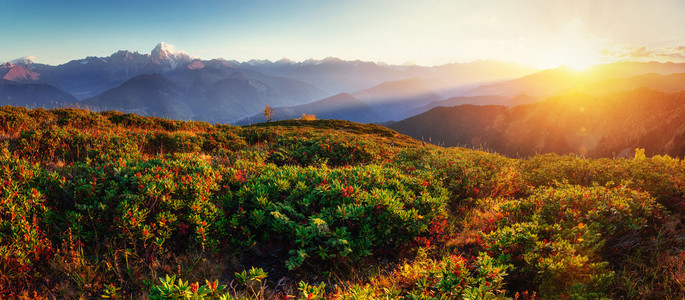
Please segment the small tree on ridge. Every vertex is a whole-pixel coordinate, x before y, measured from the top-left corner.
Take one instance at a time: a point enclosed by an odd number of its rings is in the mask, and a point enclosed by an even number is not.
[[[272,109],[269,105],[266,105],[264,111],[263,115],[264,113],[265,118],[267,118],[267,122],[271,121],[274,114],[273,110]]]

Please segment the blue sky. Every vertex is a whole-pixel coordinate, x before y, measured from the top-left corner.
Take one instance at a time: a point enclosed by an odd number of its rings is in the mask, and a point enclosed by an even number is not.
[[[594,63],[619,60],[634,60],[685,61],[685,0],[536,1],[441,1],[423,0],[363,1],[293,0],[271,1],[167,1],[145,0],[134,1],[0,0],[0,31],[3,41],[0,45],[0,62],[33,55],[38,63],[58,64],[88,56],[108,56],[119,49],[148,53],[158,42],[166,42],[191,55],[205,59],[221,57],[236,60],[289,58],[298,61],[310,58],[321,59],[329,56],[401,64],[407,62],[429,65],[493,58],[531,64],[540,67],[551,67],[566,63]]]

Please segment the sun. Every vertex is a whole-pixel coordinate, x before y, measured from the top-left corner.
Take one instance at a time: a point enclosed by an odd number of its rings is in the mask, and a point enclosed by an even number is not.
[[[597,62],[590,58],[584,57],[573,56],[569,56],[562,59],[561,61],[563,61],[562,65],[564,65],[569,67],[577,71],[583,71],[587,69],[592,66],[597,64]]]
[[[579,71],[588,69],[590,67],[602,63],[601,46],[601,41],[589,37],[577,35],[572,35],[561,38],[555,45],[547,49],[547,53],[542,59],[541,64],[547,68],[555,68],[561,66],[567,66]]]
[[[585,70],[592,66],[596,65],[600,63],[599,54],[594,49],[578,47],[569,47],[559,48],[549,53],[544,65],[545,68],[555,68],[561,66],[567,66],[575,70],[580,71]]]

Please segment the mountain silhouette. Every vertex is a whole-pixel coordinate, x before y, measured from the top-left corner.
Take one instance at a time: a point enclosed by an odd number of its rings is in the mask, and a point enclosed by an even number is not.
[[[541,153],[574,153],[591,157],[614,157],[636,148],[645,148],[648,154],[666,154],[685,158],[685,92],[667,93],[642,88],[631,91],[615,93],[599,97],[578,92],[549,98],[541,102],[508,108],[503,106],[482,106],[466,105],[450,107],[438,107],[419,115],[388,125],[393,129],[416,138],[447,146],[460,146],[487,149],[511,156],[529,156]]]
[[[40,108],[53,108],[76,103],[77,99],[71,95],[52,86],[44,84],[20,83],[3,79],[0,79],[0,105],[4,105],[23,106],[31,108],[39,107]]]
[[[411,110],[442,98],[443,97],[426,87],[431,84],[428,81],[416,78],[402,80],[385,82],[371,88],[354,93],[353,96],[369,106],[377,112],[382,118],[376,122],[399,120],[411,116]]]
[[[185,101],[183,91],[172,81],[159,74],[147,74],[136,76],[117,87],[109,90],[97,96],[83,101],[82,103],[88,107],[104,110],[111,110],[170,118],[174,119],[187,120],[193,117],[191,108]]]
[[[596,84],[601,81],[622,78],[627,78],[652,73],[663,75],[669,75],[673,73],[685,73],[685,63],[678,64],[672,63],[614,63],[594,66],[586,70],[580,71],[564,66],[554,69],[545,70],[516,79],[481,86],[465,92],[462,96],[472,96],[493,95],[509,97],[514,97],[518,95],[528,95],[534,97],[548,97],[566,91],[583,88],[589,85]],[[633,83],[637,83],[641,80],[633,80]],[[644,86],[650,88],[657,88],[653,86]],[[631,87],[635,89],[642,85]]]

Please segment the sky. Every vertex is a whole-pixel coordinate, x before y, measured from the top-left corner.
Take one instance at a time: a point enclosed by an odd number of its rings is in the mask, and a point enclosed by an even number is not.
[[[564,64],[581,67],[592,64],[622,60],[685,62],[685,1],[681,0],[562,0],[480,1],[436,0],[347,0],[341,1],[319,0],[212,0],[208,1],[146,0],[0,0],[0,37],[0,63],[29,55],[36,62],[55,65],[90,56],[108,56],[120,49],[148,53],[160,42],[168,43],[194,57],[205,59],[219,58],[242,61],[257,59],[277,60],[286,58],[297,61],[330,57],[397,64],[436,65],[485,59],[513,61],[541,68],[555,67]]]

